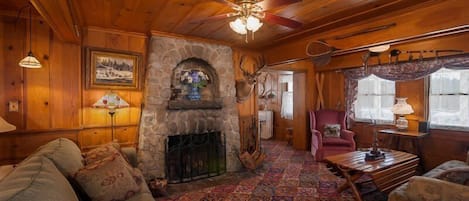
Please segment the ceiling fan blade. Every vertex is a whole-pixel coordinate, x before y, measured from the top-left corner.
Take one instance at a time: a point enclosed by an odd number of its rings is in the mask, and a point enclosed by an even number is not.
[[[235,13],[223,13],[225,14],[216,15],[208,17],[196,19],[190,21],[190,23],[195,24],[210,22],[219,20],[231,18],[236,16]]]
[[[213,1],[223,4],[227,5],[234,8],[238,8],[240,6],[230,1],[226,0],[213,0]]]
[[[288,27],[294,29],[300,28],[303,24],[300,22],[283,17],[279,16],[266,12],[265,13],[264,12],[265,16],[264,15],[263,21],[273,24],[277,24]]]
[[[266,0],[256,3],[258,5],[264,9],[262,10],[267,10],[275,8],[280,6],[287,5],[303,1],[301,0]]]

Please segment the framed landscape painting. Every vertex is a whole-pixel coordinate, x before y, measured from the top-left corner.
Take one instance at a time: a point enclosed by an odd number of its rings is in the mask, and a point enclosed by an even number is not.
[[[135,90],[140,88],[140,71],[141,55],[134,52],[128,52],[105,49],[91,47],[87,47],[85,50],[86,60],[85,58],[86,71],[85,75],[86,81],[86,88],[124,89],[131,89]]]

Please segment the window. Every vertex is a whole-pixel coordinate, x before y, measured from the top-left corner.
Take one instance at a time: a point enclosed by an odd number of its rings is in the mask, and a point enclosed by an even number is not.
[[[293,120],[293,77],[292,73],[287,75],[280,75],[279,79],[281,84],[282,84],[286,83],[287,87],[286,90],[288,91],[282,91],[282,95],[281,112],[281,118]]]
[[[367,121],[375,120],[382,123],[392,123],[394,119],[394,114],[390,111],[394,103],[395,91],[395,82],[383,79],[382,79],[374,75],[371,75],[367,77],[358,81],[358,88],[357,99],[354,104],[355,118],[358,121]]]
[[[469,70],[451,70],[443,68],[431,75],[430,84],[430,91],[429,104],[430,114],[429,119],[431,128],[458,128],[469,129]]]

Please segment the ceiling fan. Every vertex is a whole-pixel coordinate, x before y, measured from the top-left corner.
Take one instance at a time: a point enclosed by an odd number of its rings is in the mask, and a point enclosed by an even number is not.
[[[237,33],[242,35],[246,35],[246,43],[247,41],[247,33],[251,32],[252,34],[258,30],[263,24],[262,21],[271,24],[275,24],[287,27],[294,29],[301,27],[303,23],[276,15],[265,11],[277,7],[291,4],[303,1],[301,0],[235,0],[234,2],[227,0],[212,0],[229,6],[235,11],[228,13],[212,16],[196,21],[200,23],[217,20],[226,19],[236,18],[234,21],[230,22],[230,27]]]

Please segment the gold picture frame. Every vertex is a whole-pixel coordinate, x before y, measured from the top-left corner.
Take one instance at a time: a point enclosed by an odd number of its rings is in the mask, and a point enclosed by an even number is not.
[[[134,52],[120,51],[101,48],[90,47],[86,47],[84,52],[85,56],[85,79],[87,89],[99,88],[104,89],[116,89],[139,90],[140,88],[141,72],[141,54]]]

